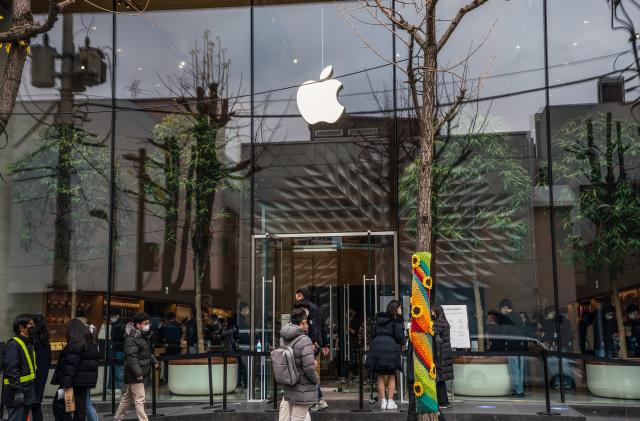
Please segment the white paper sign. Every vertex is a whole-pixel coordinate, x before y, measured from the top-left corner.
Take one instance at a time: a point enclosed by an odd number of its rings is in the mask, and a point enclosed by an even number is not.
[[[465,305],[442,305],[446,318],[450,325],[451,347],[458,349],[465,349],[471,347],[468,321],[467,306]]]

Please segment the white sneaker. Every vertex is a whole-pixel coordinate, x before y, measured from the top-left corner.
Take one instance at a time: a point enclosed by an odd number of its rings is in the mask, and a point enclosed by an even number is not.
[[[398,409],[398,407],[394,400],[390,399],[386,402],[386,409],[389,410],[394,410]]]
[[[381,410],[385,410],[388,409],[387,402],[387,400],[386,399],[382,399],[381,402]]]

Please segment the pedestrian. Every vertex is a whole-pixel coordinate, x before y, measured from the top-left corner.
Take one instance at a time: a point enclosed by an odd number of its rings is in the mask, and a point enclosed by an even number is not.
[[[2,403],[8,408],[8,421],[26,421],[34,405],[38,403],[35,384],[36,375],[35,366],[37,357],[34,351],[30,337],[34,330],[33,316],[26,314],[20,314],[14,319],[13,328],[15,336],[8,340],[5,346],[3,354],[3,380]]]
[[[432,307],[432,314],[434,322],[434,355],[436,366],[436,386],[438,405],[442,408],[447,408],[450,404],[447,392],[446,382],[453,380],[454,376],[453,371],[453,357],[451,349],[450,332],[450,326],[446,318],[445,312],[441,306],[437,305]]]
[[[370,354],[367,359],[365,365],[368,369],[377,375],[377,383],[378,395],[382,410],[394,410],[398,408],[394,401],[394,397],[396,385],[396,371],[402,369],[401,358],[401,349],[404,338],[402,319],[402,310],[400,302],[392,299],[389,303],[385,312],[381,312],[376,315],[376,322],[371,335],[372,339],[370,350]],[[388,400],[385,396],[385,389],[388,389]]]
[[[308,334],[313,343],[314,347],[317,364],[316,368],[318,375],[320,379],[320,354],[327,356],[329,352],[326,324],[321,310],[311,299],[307,288],[301,288],[296,291],[295,298],[296,303],[293,307],[306,309],[308,316],[309,329]],[[318,399],[316,404],[311,407],[311,411],[319,411],[328,408],[328,405],[324,399],[322,391],[318,381],[317,392],[318,390]]]
[[[151,347],[149,339],[149,335],[151,324],[149,315],[143,312],[135,314],[133,322],[127,324],[126,329],[126,334],[124,346],[125,352],[125,368],[124,379],[125,389],[120,403],[113,420],[122,421],[131,404],[134,403],[138,421],[149,421],[145,412],[145,390],[144,386],[145,382],[150,376],[151,370],[159,368],[159,363],[151,351]]]
[[[499,321],[500,333],[500,337],[496,342],[500,344],[497,350],[512,351],[517,352],[526,351],[528,348],[527,342],[524,337],[524,329],[521,318],[514,310],[512,302],[508,299],[503,299],[499,304],[499,309],[502,317]],[[513,388],[513,396],[518,397],[524,397],[524,356],[512,355],[507,357],[508,366]]]
[[[56,421],[70,420],[77,421],[87,421],[87,397],[90,390],[96,386],[99,366],[98,362],[100,355],[95,334],[90,329],[84,321],[79,318],[75,318],[68,323],[67,330],[67,343],[60,356],[51,384],[59,386],[59,390],[54,397],[53,410]],[[66,412],[65,399],[60,393],[70,391],[74,394],[75,406],[75,411],[71,413]]]
[[[42,314],[38,313],[33,315],[34,325],[34,331],[30,336],[30,340],[36,356],[36,370],[35,388],[37,399],[37,403],[32,406],[32,413],[33,421],[43,421],[42,407],[41,406],[51,364],[51,359],[52,355],[49,335],[47,327],[46,320]]]
[[[110,327],[109,333],[110,347],[108,351],[109,358],[115,365],[114,369],[115,375],[114,379],[111,378],[112,374],[112,370],[108,370],[109,378],[107,387],[110,391],[112,384],[117,391],[123,389],[124,369],[123,363],[124,359],[124,343],[126,322],[121,318],[121,310],[117,308],[112,308],[110,311],[110,315],[109,319]]]
[[[250,351],[250,309],[248,304],[242,301],[239,305],[238,320],[237,324],[238,328],[238,343],[240,351]],[[239,365],[238,388],[241,389],[246,389],[248,382],[248,369],[247,371],[248,360],[248,356],[241,356],[238,360]]]
[[[628,320],[625,324],[625,330],[629,331],[625,334],[628,335],[627,340],[629,352],[631,356],[640,357],[640,319],[638,310],[638,306],[635,304],[629,304],[626,309]]]
[[[311,405],[317,402],[317,386],[319,382],[319,377],[316,370],[317,362],[315,358],[315,350],[311,339],[308,335],[309,325],[307,313],[302,308],[296,308],[291,313],[289,323],[282,327],[280,331],[281,344],[292,348],[294,356],[296,369],[298,373],[298,382],[294,385],[281,384],[284,396],[280,408],[278,421],[310,421],[309,409]]]
[[[166,320],[159,330],[159,338],[165,347],[165,356],[173,356],[180,355],[180,345],[182,337],[182,326],[176,321],[176,313],[170,312],[166,314]]]

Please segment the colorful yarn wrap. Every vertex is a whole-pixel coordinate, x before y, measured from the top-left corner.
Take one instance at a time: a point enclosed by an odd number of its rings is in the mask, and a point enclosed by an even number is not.
[[[417,252],[412,257],[412,289],[410,301],[411,307],[411,322],[410,339],[413,345],[414,375],[415,380],[413,388],[416,398],[416,413],[421,414],[437,414],[439,410],[437,401],[436,388],[436,369],[433,352],[433,323],[431,315],[431,293],[433,282],[430,269],[431,265],[431,252]]]

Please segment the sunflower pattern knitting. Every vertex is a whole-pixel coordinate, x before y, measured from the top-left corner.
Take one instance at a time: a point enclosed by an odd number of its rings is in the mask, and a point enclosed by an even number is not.
[[[430,270],[431,254],[427,252],[418,252],[412,256],[412,270],[413,274],[412,285],[412,291],[410,300],[411,308],[411,322],[410,339],[413,345],[414,373],[415,380],[413,388],[416,398],[416,411],[420,414],[437,414],[439,410],[436,395],[436,369],[433,354],[433,322],[431,316],[431,291],[433,284]]]

